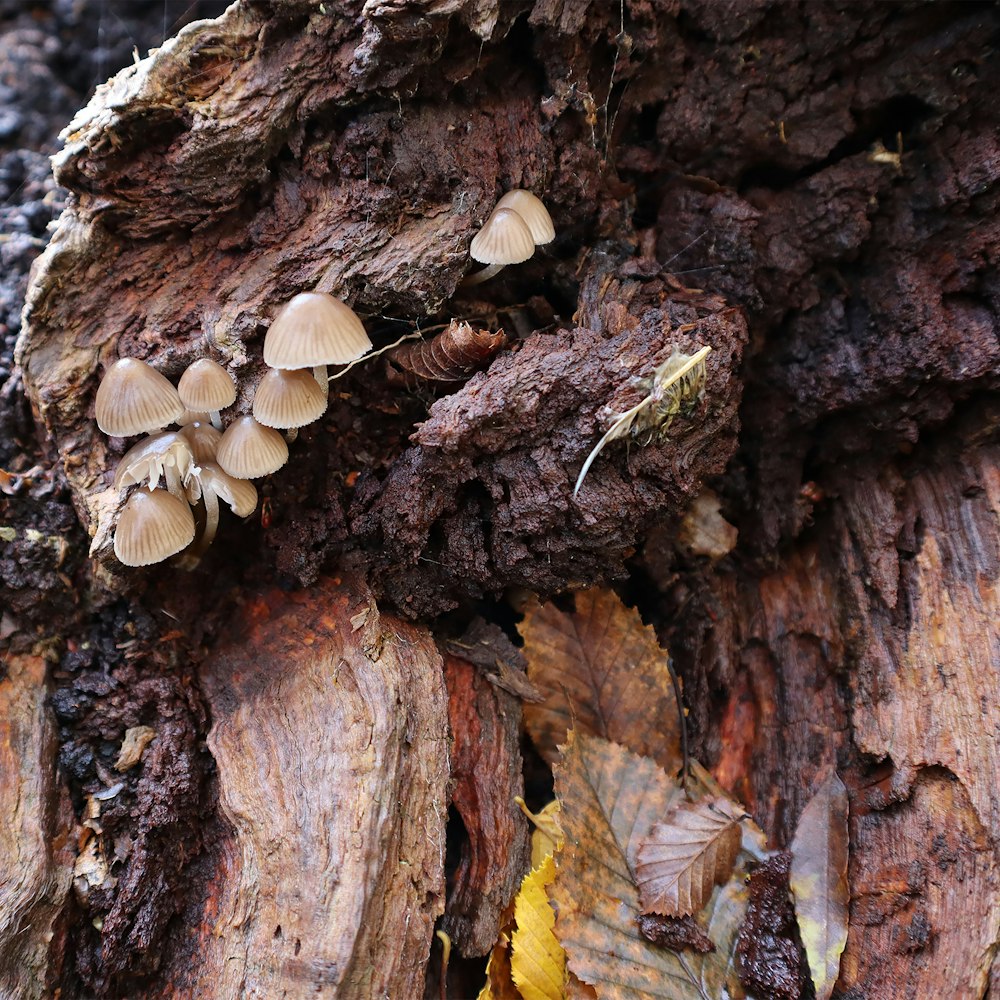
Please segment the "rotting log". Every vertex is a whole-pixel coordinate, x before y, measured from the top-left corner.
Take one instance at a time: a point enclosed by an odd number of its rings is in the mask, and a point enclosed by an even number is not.
[[[841,985],[849,998],[997,994],[997,670],[997,418],[1000,227],[997,10],[979,6],[877,4],[438,2],[237,4],[217,22],[193,26],[102,90],[72,126],[56,169],[71,202],[35,275],[18,355],[50,462],[56,455],[105,571],[113,496],[106,491],[120,444],[97,435],[89,412],[98,374],[119,353],[147,357],[172,376],[206,347],[239,377],[244,411],[258,375],[261,335],[279,302],[307,286],[344,291],[366,316],[422,320],[546,298],[550,315],[462,390],[433,404],[359,375],[346,379],[323,428],[303,433],[291,463],[272,483],[272,527],[228,525],[198,574],[89,575],[62,499],[36,511],[2,501],[18,538],[3,550],[19,643],[47,640],[60,656],[53,701],[64,777],[78,800],[108,787],[100,769],[142,712],[169,724],[105,823],[126,848],[122,878],[84,911],[70,910],[64,995],[172,994],[214,952],[212,874],[236,874],[242,798],[196,746],[207,730],[202,680],[217,724],[227,704],[215,650],[221,622],[277,576],[310,585],[348,556],[374,573],[369,585],[407,614],[427,616],[515,584],[549,592],[618,575],[669,644],[684,678],[700,758],[751,807],[776,844],[787,844],[818,769],[835,763],[851,789],[853,905]],[[663,357],[679,322],[694,322],[716,349],[701,407],[663,449],[609,448],[574,505],[568,495],[603,411],[635,402],[631,381]],[[470,297],[456,294],[469,238],[501,189],[517,184],[545,193],[562,235],[549,251]],[[707,475],[740,534],[737,549],[717,564],[678,551],[676,524]],[[83,606],[74,609],[53,547],[28,541],[32,516],[46,539],[66,535]],[[263,923],[234,928],[263,960],[285,961]],[[43,784],[54,786],[41,701],[36,760]],[[261,677],[250,646],[239,654],[278,712],[280,681]],[[691,270],[707,294],[690,299],[669,270]],[[287,740],[298,747],[314,717],[303,710]],[[344,970],[311,966],[292,988]],[[423,934],[437,898],[419,912]]]
[[[54,773],[55,735],[52,720],[45,707],[47,665],[40,656],[24,654],[5,659],[0,680],[0,890],[0,995],[35,1000],[50,996],[62,972],[65,941],[64,909],[72,877],[75,852],[73,843],[74,825],[66,793]]]
[[[421,996],[434,923],[445,907],[443,874],[448,772],[448,721],[441,660],[428,631],[379,613],[363,583],[347,578],[321,581],[307,592],[262,594],[243,605],[232,633],[202,667],[201,678],[213,723],[207,741],[217,767],[220,829],[202,862],[201,914],[184,927],[157,989],[145,995],[266,998],[326,995],[365,998]]]

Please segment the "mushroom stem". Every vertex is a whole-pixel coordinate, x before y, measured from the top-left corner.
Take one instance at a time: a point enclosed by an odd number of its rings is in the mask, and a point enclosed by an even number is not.
[[[169,461],[164,463],[163,468],[166,481],[166,485],[169,492],[186,504],[188,503],[187,497],[183,488],[177,467],[173,462]]]
[[[205,505],[206,519],[202,536],[197,546],[199,554],[205,551],[212,543],[217,531],[219,520],[219,506],[217,494],[212,488],[205,486],[203,490],[203,498]]]
[[[222,424],[219,410],[213,410],[209,415],[212,426],[217,430],[222,431]]]
[[[289,444],[293,443],[297,439],[298,433],[298,428],[290,428],[284,431],[285,441]]]
[[[327,365],[318,365],[313,367],[313,374],[319,384],[323,390],[324,394],[328,396],[328,388]]]
[[[491,264],[483,269],[467,276],[461,281],[461,287],[467,287],[483,283],[498,274],[507,265],[501,264]]]

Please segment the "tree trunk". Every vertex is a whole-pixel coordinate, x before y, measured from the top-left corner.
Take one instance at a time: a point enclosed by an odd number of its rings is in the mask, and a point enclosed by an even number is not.
[[[823,768],[834,764],[851,793],[850,931],[837,985],[842,997],[1000,997],[999,751],[1000,377],[1000,145],[996,9],[958,5],[406,0],[342,3],[237,3],[215,20],[196,22],[99,90],[66,130],[54,172],[69,201],[32,275],[16,357],[38,438],[31,440],[18,381],[2,367],[0,541],[3,663],[0,684],[0,994],[5,996],[422,997],[438,915],[466,958],[489,950],[526,864],[526,826],[512,800],[521,790],[517,654],[495,628],[486,659],[449,644],[479,615],[509,629],[524,590],[548,597],[597,582],[616,582],[657,628],[683,677],[697,756],[784,848]],[[263,517],[226,523],[198,569],[124,570],[110,549],[121,500],[111,481],[125,443],[97,431],[92,397],[116,357],[141,357],[172,378],[202,355],[221,361],[239,384],[233,415],[250,412],[265,329],[284,300],[314,288],[348,299],[379,345],[456,317],[508,332],[508,348],[460,389],[394,386],[376,359],[332,383],[330,412],[291,444],[291,462],[262,485]],[[557,241],[488,283],[463,288],[470,240],[505,189],[540,193],[555,218]],[[637,403],[656,365],[709,345],[704,394],[684,407],[663,440],[610,443],[573,496],[579,471],[613,415]],[[690,545],[691,503],[711,487],[739,537],[732,551]],[[478,991],[483,966],[455,965],[452,995]],[[483,679],[501,659],[512,689]]]

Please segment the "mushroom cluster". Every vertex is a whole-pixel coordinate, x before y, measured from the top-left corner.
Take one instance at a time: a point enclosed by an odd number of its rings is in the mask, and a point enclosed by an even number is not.
[[[486,221],[471,243],[470,252],[471,259],[489,266],[466,277],[462,285],[469,286],[481,283],[493,277],[508,265],[524,262],[534,255],[536,246],[547,244],[556,237],[551,217],[541,200],[529,191],[515,188],[503,195]]]
[[[98,389],[95,410],[98,427],[111,437],[145,436],[122,457],[114,477],[115,490],[139,487],[129,498],[115,528],[114,552],[126,566],[146,566],[185,552],[184,566],[193,567],[213,541],[218,527],[220,498],[240,517],[247,517],[257,508],[257,490],[249,480],[269,475],[287,463],[289,452],[283,429],[291,442],[298,428],[321,418],[327,407],[327,364],[344,364],[363,356],[372,346],[360,320],[348,306],[323,292],[299,294],[280,310],[266,336],[263,355],[270,369],[255,390],[252,416],[238,417],[223,430],[221,412],[236,401],[236,386],[225,368],[208,358],[196,361],[184,371],[176,388],[160,373],[139,359],[123,358],[110,367]]]

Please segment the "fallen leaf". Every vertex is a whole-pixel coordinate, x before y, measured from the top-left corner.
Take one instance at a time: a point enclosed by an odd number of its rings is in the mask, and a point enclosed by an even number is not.
[[[540,753],[552,764],[560,758],[558,748],[570,728],[622,744],[637,754],[651,757],[667,771],[676,772],[681,766],[678,712],[667,664],[668,654],[659,647],[653,629],[643,624],[637,611],[626,608],[612,590],[593,589],[575,594],[575,612],[566,614],[550,603],[529,608],[520,628],[531,681],[544,697],[543,703],[524,705],[525,724]]]
[[[506,933],[501,933],[490,954],[486,970],[486,981],[476,1000],[523,1000],[512,979],[510,961],[510,941]]]
[[[715,950],[714,944],[693,916],[676,917],[644,913],[639,915],[638,924],[640,933],[653,944],[679,952],[688,949],[701,953],[707,953]]]
[[[743,996],[733,966],[733,946],[745,909],[746,895],[740,868],[727,885],[716,890],[705,909],[706,931],[718,950],[709,954],[678,954],[646,941],[639,929],[640,906],[633,870],[638,847],[652,826],[684,795],[679,786],[651,760],[603,739],[573,734],[565,748],[563,762],[555,767],[556,792],[562,804],[561,821],[567,843],[557,860],[557,874],[549,894],[557,910],[555,933],[566,951],[568,968],[583,981],[593,985],[600,1000],[643,1000],[668,997],[678,1000],[715,1000],[726,988],[732,998]]]
[[[797,939],[794,911],[790,899],[788,881],[790,854],[780,852],[759,864],[750,875],[748,888],[749,902],[746,917],[740,929],[736,946],[737,966],[742,983],[754,995],[779,1000],[796,1000],[801,996],[805,982],[801,968],[801,949]]]
[[[556,868],[552,855],[548,855],[540,866],[525,876],[515,902],[515,927],[511,943],[511,968],[513,979],[524,1000],[564,1000],[565,954],[553,932],[555,914],[546,894],[546,887],[554,880]]]
[[[532,813],[520,797],[514,800],[534,826],[531,836],[531,869],[539,867],[548,855],[553,854],[562,849],[564,838],[559,821],[560,805],[558,799],[551,800],[538,814]]]
[[[643,911],[671,916],[682,916],[699,913],[716,885],[724,883],[730,877],[741,843],[740,826],[725,798],[693,802],[683,801],[662,821],[655,824],[637,853],[636,874]]]
[[[790,885],[794,900],[796,917],[818,1000],[828,1000],[839,975],[840,959],[847,940],[849,893],[847,877],[849,842],[847,789],[832,768],[802,812],[791,847]]]

